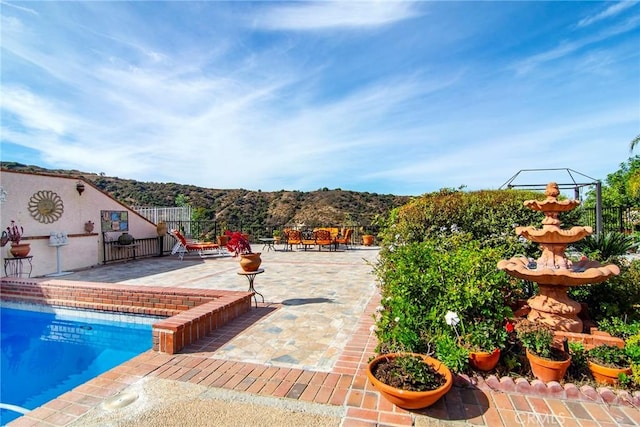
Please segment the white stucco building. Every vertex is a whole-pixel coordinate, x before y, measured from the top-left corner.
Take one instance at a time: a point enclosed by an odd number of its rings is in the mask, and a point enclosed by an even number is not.
[[[157,238],[156,225],[100,190],[87,181],[74,177],[46,174],[17,172],[1,169],[0,174],[0,230],[5,232],[12,220],[25,229],[21,243],[29,243],[32,268],[31,277],[43,276],[56,273],[58,269],[56,249],[50,240],[51,233],[66,233],[66,244],[59,247],[62,270],[70,270],[94,266],[103,262],[103,240],[116,240],[123,233],[122,229],[127,228],[127,232],[137,239]],[[4,260],[12,257],[10,252],[11,242],[7,242],[0,250],[3,267],[8,263]],[[107,217],[107,213],[121,213],[122,221],[112,221]],[[88,222],[93,222],[94,228],[92,232],[87,232],[84,225]],[[6,274],[3,268],[2,277]]]

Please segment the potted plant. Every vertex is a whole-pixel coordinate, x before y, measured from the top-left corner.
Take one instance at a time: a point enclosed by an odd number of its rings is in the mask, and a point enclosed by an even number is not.
[[[366,373],[373,386],[388,400],[398,406],[407,409],[415,409],[424,408],[432,405],[452,388],[453,378],[450,370],[441,362],[427,355],[412,353],[401,352],[377,355],[368,365]]]
[[[274,229],[272,233],[272,235],[274,239],[274,243],[278,244],[281,243],[281,231],[277,229]]]
[[[586,355],[589,369],[596,382],[611,385],[618,385],[620,374],[631,375],[631,360],[628,356],[624,348],[616,346],[603,344],[592,348],[586,352]]]
[[[14,220],[11,220],[10,225],[6,230],[8,239],[12,244],[10,250],[11,254],[15,257],[26,257],[30,251],[30,243],[20,243],[21,240],[24,233],[24,230],[22,226],[18,226]]]
[[[361,237],[362,241],[363,246],[372,246],[374,242],[374,236],[368,228],[364,228],[363,227],[362,232],[363,233]]]
[[[246,239],[242,233],[235,231],[237,232],[226,231],[225,234],[228,239],[226,246],[227,250],[235,257],[240,256],[240,265],[243,270],[249,272],[258,270],[261,264],[261,259],[260,257],[261,253],[252,253],[251,246],[247,238]]]
[[[506,344],[508,327],[513,327],[510,323],[505,326],[500,322],[489,319],[472,323],[470,330],[466,335],[463,342],[469,351],[469,361],[471,366],[476,369],[483,371],[489,371],[495,368],[499,361],[501,348]]]
[[[526,350],[526,355],[534,375],[540,380],[545,382],[554,381],[560,381],[564,376],[571,362],[571,356],[562,350],[553,347],[553,339],[554,335],[551,326],[540,322],[535,322],[525,319],[516,324],[515,328],[518,338]]]
[[[507,335],[508,327],[514,328],[509,322],[506,327],[502,325],[503,322],[496,319],[476,319],[466,328],[456,312],[448,311],[445,316],[446,323],[454,328],[458,341],[458,345],[468,351],[469,363],[473,368],[484,371],[490,371],[496,366],[500,358],[500,349],[503,348],[507,340]],[[460,324],[462,331],[462,335],[458,334],[457,325]]]

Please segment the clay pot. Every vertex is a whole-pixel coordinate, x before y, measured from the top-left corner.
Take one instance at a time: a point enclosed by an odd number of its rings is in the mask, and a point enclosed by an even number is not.
[[[500,358],[500,349],[496,349],[492,352],[470,352],[469,357],[470,365],[475,369],[483,371],[490,371],[495,368]]]
[[[571,362],[571,356],[563,352],[566,356],[566,360],[558,361],[542,358],[532,353],[527,348],[526,353],[527,359],[528,359],[534,376],[543,382],[556,381],[560,381],[564,376]]]
[[[92,233],[94,229],[94,223],[91,221],[87,221],[84,225],[84,229],[86,233]]]
[[[366,372],[367,376],[373,385],[381,394],[384,397],[392,403],[402,408],[409,409],[414,409],[425,408],[434,404],[451,389],[453,381],[452,375],[449,369],[438,360],[426,355],[417,355],[423,358],[424,362],[433,366],[436,370],[446,378],[445,384],[433,390],[423,391],[409,391],[395,388],[388,385],[377,379],[373,374],[374,367],[383,360],[400,356],[402,353],[391,353],[377,356],[369,363]]]
[[[166,223],[162,221],[160,222],[158,222],[156,228],[158,237],[159,236],[164,236],[166,235],[168,231],[168,227]]]
[[[261,264],[261,259],[260,257],[261,253],[252,253],[248,254],[240,254],[240,265],[243,271],[248,272],[252,272],[258,270]]]
[[[374,236],[372,235],[363,235],[362,237],[362,241],[364,246],[372,246],[374,241]]]
[[[12,243],[12,244],[10,248],[10,253],[15,257],[27,257],[30,251],[30,244],[28,243],[22,243],[18,244]]]
[[[617,385],[619,382],[618,378],[618,374],[623,373],[627,375],[630,375],[632,371],[630,367],[626,368],[613,368],[600,365],[591,361],[588,361],[588,366],[595,381],[602,384],[613,385]]]
[[[228,236],[226,235],[219,235],[221,236],[217,236],[217,242],[219,246],[223,247],[227,245],[228,240]]]

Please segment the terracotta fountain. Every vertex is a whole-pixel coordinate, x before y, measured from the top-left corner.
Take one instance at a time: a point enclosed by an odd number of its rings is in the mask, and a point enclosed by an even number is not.
[[[531,200],[525,201],[524,205],[533,210],[542,212],[544,216],[542,230],[531,227],[516,227],[516,234],[541,245],[542,256],[536,261],[523,257],[516,257],[509,260],[503,260],[498,263],[498,268],[515,277],[535,282],[539,285],[539,294],[529,299],[528,303],[531,309],[528,316],[529,320],[547,323],[559,331],[583,332],[583,324],[577,315],[581,309],[580,304],[568,297],[567,292],[570,287],[605,282],[608,278],[621,273],[617,265],[602,265],[598,262],[585,259],[575,262],[568,259],[565,253],[567,246],[592,234],[592,228],[576,226],[566,230],[560,228],[559,213],[569,211],[578,206],[580,202],[576,200],[556,200],[560,192],[556,183],[551,182],[547,185],[545,193],[547,197],[544,201]]]

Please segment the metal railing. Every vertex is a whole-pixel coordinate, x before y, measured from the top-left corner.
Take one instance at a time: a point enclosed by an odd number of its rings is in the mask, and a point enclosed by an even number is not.
[[[636,207],[626,207],[619,206],[615,207],[602,207],[603,229],[604,232],[618,232],[627,233],[635,230],[636,232],[640,226],[640,208]],[[581,225],[592,226],[595,231],[596,221],[596,208],[582,207]]]

